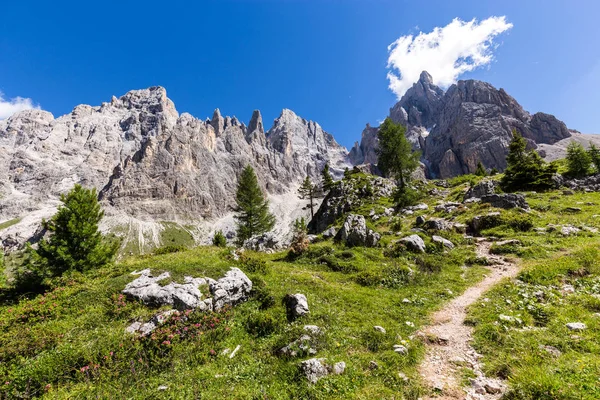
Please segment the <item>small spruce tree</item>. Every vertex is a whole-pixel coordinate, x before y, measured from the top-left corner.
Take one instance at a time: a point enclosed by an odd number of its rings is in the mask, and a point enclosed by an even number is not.
[[[219,230],[215,232],[215,233],[212,241],[214,246],[221,247],[227,247],[227,240],[225,236],[221,230]]]
[[[480,176],[487,176],[487,172],[481,161],[479,161],[476,168],[475,175]]]
[[[589,149],[588,148],[588,153],[597,173],[600,173],[600,149],[593,143],[591,143]]]
[[[55,277],[72,270],[80,272],[103,266],[110,262],[117,251],[119,243],[115,241],[108,241],[97,228],[104,214],[98,202],[96,190],[84,188],[80,185],[76,185],[67,195],[61,195],[62,204],[55,215],[48,221],[43,221],[43,226],[50,234],[49,239],[40,241],[37,249],[29,247],[31,268],[44,277]]]
[[[235,219],[237,223],[237,240],[240,245],[246,240],[255,235],[261,234],[269,231],[275,226],[275,218],[269,211],[269,205],[268,201],[263,194],[259,186],[255,172],[251,166],[247,166],[242,172],[237,186],[236,199],[237,206]]]
[[[509,148],[509,152],[507,156],[507,167],[500,182],[500,186],[504,191],[509,192],[519,190],[546,190],[555,186],[553,177],[557,170],[556,163],[546,163],[535,150],[526,150],[527,142],[515,129]]]
[[[317,186],[311,182],[309,175],[304,180],[298,190],[299,196],[302,199],[309,199],[309,205],[311,213],[311,218],[314,218],[314,199],[316,196]]]
[[[574,177],[582,177],[588,175],[590,168],[592,164],[592,159],[590,155],[584,148],[580,143],[574,141],[568,144],[566,157],[567,165],[567,175]]]
[[[322,187],[324,192],[329,192],[335,183],[331,174],[330,171],[329,163],[326,163],[322,171]]]

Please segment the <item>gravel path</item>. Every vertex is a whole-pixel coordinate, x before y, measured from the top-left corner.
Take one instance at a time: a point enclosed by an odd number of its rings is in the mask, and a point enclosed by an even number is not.
[[[420,374],[432,390],[433,396],[425,399],[442,399],[495,400],[500,398],[506,389],[505,385],[501,380],[486,378],[483,374],[479,361],[480,357],[470,345],[472,338],[473,328],[464,324],[468,307],[479,299],[490,288],[505,278],[511,278],[516,276],[519,270],[517,265],[506,261],[503,257],[490,254],[491,242],[482,240],[477,243],[477,255],[488,259],[491,265],[487,267],[490,272],[481,282],[469,288],[460,296],[454,299],[442,309],[435,313],[432,318],[432,325],[424,328],[420,333],[427,344],[427,351],[425,359],[420,368]],[[477,376],[469,388],[461,388],[461,379],[459,371],[462,366],[472,368]]]

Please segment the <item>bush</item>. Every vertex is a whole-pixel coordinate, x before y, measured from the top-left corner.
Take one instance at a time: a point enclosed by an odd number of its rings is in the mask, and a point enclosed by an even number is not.
[[[219,247],[226,247],[227,245],[227,240],[225,236],[221,230],[219,230],[215,232],[215,233],[212,240],[213,245]]]
[[[444,266],[444,256],[432,255],[427,254],[418,256],[415,260],[416,265],[418,266],[420,271],[426,273],[440,273]]]
[[[281,323],[269,312],[254,312],[248,316],[245,322],[245,328],[247,332],[257,337],[265,337],[270,335],[277,331]]]
[[[372,287],[380,285],[384,280],[383,276],[376,273],[372,271],[363,271],[356,275],[354,279],[356,283],[362,286],[368,287]]]
[[[414,275],[414,271],[406,265],[395,265],[384,270],[384,277],[382,281],[383,285],[389,288],[393,288],[403,286],[409,283],[413,279]]]
[[[265,281],[259,278],[252,278],[253,284],[251,296],[259,302],[259,308],[262,310],[269,309],[275,305],[275,298],[272,293],[267,287]]]
[[[188,249],[184,246],[180,245],[167,245],[155,249],[153,252],[154,255],[161,255],[179,252],[187,250]]]
[[[246,254],[242,254],[239,261],[243,269],[250,273],[256,273],[260,274],[265,275],[269,273],[269,268],[266,262],[259,258],[250,256]]]
[[[524,232],[530,231],[534,226],[532,219],[528,215],[514,214],[502,214],[491,214],[480,216],[477,223],[479,231],[504,226],[509,228],[515,231]],[[474,226],[473,220],[470,226]]]
[[[297,257],[306,252],[309,248],[308,231],[306,222],[304,218],[300,218],[295,220],[293,227],[293,235],[291,244],[290,249],[290,255],[293,259],[293,257]]]
[[[423,198],[423,194],[417,190],[407,186],[399,187],[394,191],[393,196],[394,201],[399,208],[407,207],[415,205]]]
[[[407,252],[407,249],[405,245],[401,242],[397,241],[397,242],[393,243],[388,247],[384,249],[383,253],[385,257],[393,258],[397,258],[401,256]]]

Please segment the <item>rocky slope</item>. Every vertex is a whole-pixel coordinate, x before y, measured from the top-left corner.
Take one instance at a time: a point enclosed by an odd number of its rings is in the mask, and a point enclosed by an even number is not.
[[[475,171],[478,161],[482,162],[486,168],[504,169],[508,145],[514,128],[528,139],[532,147],[542,144],[552,145],[557,142],[570,137],[571,133],[563,122],[551,115],[542,113],[531,115],[522,108],[517,101],[502,89],[497,89],[487,83],[474,80],[459,81],[445,92],[434,84],[432,78],[427,72],[423,72],[419,79],[390,111],[390,119],[407,126],[407,135],[416,149],[421,151],[430,176],[445,178]],[[354,147],[351,152],[351,159],[358,162],[367,161],[366,155],[373,154],[376,146],[376,127],[364,131],[361,144]]]
[[[0,123],[0,221],[20,221],[13,226],[0,232],[2,239],[21,243],[34,233],[41,218],[51,216],[58,203],[59,195],[77,183],[98,189],[107,215],[104,229],[132,233],[139,237],[140,242],[160,242],[161,221],[170,221],[204,227],[206,232],[215,221],[224,218],[230,220],[238,174],[247,164],[253,165],[265,191],[274,198],[276,213],[278,196],[284,196],[286,203],[296,201],[295,209],[302,208],[290,193],[307,173],[316,181],[324,164],[329,161],[334,173],[340,174],[348,166],[347,151],[316,123],[302,119],[289,110],[284,110],[269,131],[265,131],[260,111],[254,112],[248,126],[233,117],[223,117],[216,109],[212,119],[204,121],[185,113],[179,115],[163,87],[153,87],[148,89],[132,91],[98,107],[79,105],[69,114],[55,119],[50,113],[38,110],[20,112]]]

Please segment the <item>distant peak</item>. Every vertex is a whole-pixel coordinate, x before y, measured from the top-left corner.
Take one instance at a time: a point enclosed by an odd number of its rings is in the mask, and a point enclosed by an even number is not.
[[[431,75],[426,71],[422,71],[420,75],[419,81],[425,83],[429,84],[429,85],[433,84],[433,80]]]

